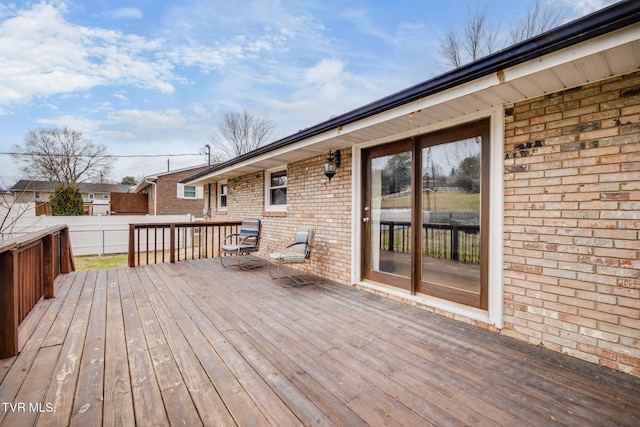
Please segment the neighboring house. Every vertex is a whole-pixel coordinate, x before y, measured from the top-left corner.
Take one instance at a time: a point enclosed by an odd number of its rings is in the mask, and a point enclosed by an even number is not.
[[[145,176],[138,184],[130,189],[129,192],[134,193],[143,193],[148,194],[148,214],[153,215],[174,215],[189,214],[200,217],[203,216],[203,186],[183,185],[180,181],[192,175],[207,169],[206,165],[192,167]]]
[[[51,197],[55,194],[55,190],[61,183],[46,181],[24,180],[20,180],[10,188],[18,203],[41,202],[48,202]],[[106,203],[110,200],[110,193],[126,193],[129,187],[128,185],[99,183],[78,183],[77,185],[80,192],[85,203],[95,202]]]
[[[316,238],[309,272],[591,362],[640,377],[640,1],[617,4],[462,67],[307,129],[190,177],[185,185],[212,185],[213,220],[258,217],[263,221],[262,257],[291,241],[296,224],[315,226]],[[341,163],[333,180],[326,179],[322,169],[329,151],[341,151]]]
[[[0,204],[9,205],[14,202],[14,198],[13,194],[9,189],[1,188],[0,188]]]

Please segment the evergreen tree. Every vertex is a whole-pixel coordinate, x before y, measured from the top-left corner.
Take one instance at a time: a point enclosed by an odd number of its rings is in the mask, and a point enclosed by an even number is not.
[[[51,211],[51,216],[82,216],[84,213],[84,206],[81,194],[77,187],[69,185],[61,185],[56,188],[55,195],[50,199]]]

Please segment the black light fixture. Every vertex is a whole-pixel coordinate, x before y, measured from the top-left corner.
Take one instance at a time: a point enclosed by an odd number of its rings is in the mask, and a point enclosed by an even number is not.
[[[340,157],[340,150],[336,150],[334,153],[330,151],[324,163],[324,173],[330,181],[336,173],[338,168],[340,167],[341,158]]]

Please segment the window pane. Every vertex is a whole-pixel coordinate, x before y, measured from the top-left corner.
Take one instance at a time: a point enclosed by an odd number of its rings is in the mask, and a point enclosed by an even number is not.
[[[286,205],[286,188],[280,188],[278,189],[271,189],[270,192],[270,204],[273,205]]]
[[[287,170],[282,170],[284,171],[280,171],[271,173],[271,181],[270,186],[271,188],[280,187],[286,186],[287,182]]]
[[[196,187],[194,186],[184,186],[184,197],[187,198],[187,197],[194,198],[196,197]]]
[[[424,148],[422,150],[422,219],[423,223],[421,232],[422,270],[422,280],[434,284],[476,294],[480,294],[480,259],[481,137],[476,137]]]
[[[371,198],[371,238],[372,270],[407,277],[411,274],[411,237],[412,163],[411,152],[407,151],[371,159],[371,186],[370,190]]]
[[[226,208],[227,206],[227,200],[228,188],[227,184],[221,184],[220,187],[220,203],[219,208]]]

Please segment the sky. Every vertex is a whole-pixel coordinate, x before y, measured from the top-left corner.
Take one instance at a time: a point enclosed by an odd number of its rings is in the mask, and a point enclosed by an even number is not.
[[[104,144],[116,160],[108,180],[118,182],[127,175],[137,178],[205,163],[201,153],[218,126],[225,111],[246,111],[271,118],[275,124],[272,140],[276,140],[441,74],[444,70],[438,63],[438,46],[446,31],[461,28],[468,9],[479,2],[475,0],[391,0],[129,0],[61,1],[60,0],[0,2],[0,185],[9,186],[25,176],[12,155],[14,144],[22,145],[27,132],[41,128],[70,127],[95,143]],[[522,19],[533,0],[487,0],[482,3],[499,34],[506,37],[508,23]],[[607,0],[552,0],[569,21],[616,2]]]

